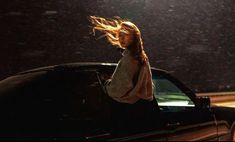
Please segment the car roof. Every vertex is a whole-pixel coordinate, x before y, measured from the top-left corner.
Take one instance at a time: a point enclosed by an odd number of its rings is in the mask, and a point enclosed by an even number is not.
[[[0,94],[6,90],[8,90],[11,88],[15,87],[24,83],[30,82],[32,80],[38,79],[43,76],[47,74],[48,72],[61,71],[70,71],[74,72],[81,71],[113,71],[117,65],[117,63],[108,63],[90,62],[79,62],[75,63],[68,63],[56,65],[42,67],[33,69],[18,73],[0,81]],[[151,67],[153,73],[157,73],[159,75],[167,75],[173,79],[178,84],[182,84],[181,82],[177,80],[174,76],[172,76],[170,72],[160,69],[152,67],[152,69]],[[186,90],[190,90],[185,85]]]
[[[108,63],[102,62],[78,62],[74,63],[67,63],[55,65],[48,66],[37,68],[32,69],[17,73],[16,75],[20,75],[24,74],[37,72],[42,71],[46,71],[61,70],[65,70],[82,69],[99,69],[107,67],[108,68],[112,68],[113,66],[113,68],[117,66],[117,63],[112,63],[106,62]],[[159,72],[170,74],[171,73],[165,70],[161,69],[160,69],[153,67],[150,68],[153,70]]]
[[[60,71],[84,71],[110,71],[114,70],[117,65],[117,63],[108,63],[90,62],[79,62],[75,63],[68,63],[56,65],[42,67],[29,70],[22,72],[20,72],[14,75],[8,77],[0,81],[0,93],[11,88],[27,82],[41,77],[45,75],[49,72]],[[168,72],[160,69],[154,68],[152,68],[152,72],[156,72],[162,74],[169,74]]]

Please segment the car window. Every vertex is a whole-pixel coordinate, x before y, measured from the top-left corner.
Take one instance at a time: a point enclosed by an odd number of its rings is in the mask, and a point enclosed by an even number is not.
[[[187,96],[187,94],[182,91],[174,82],[167,78],[161,75],[154,74],[153,77],[153,82],[155,86],[154,89],[154,94],[160,108],[160,110],[171,111],[180,111],[184,110],[188,108],[191,108],[195,106],[194,102]]]
[[[84,129],[87,135],[90,135],[98,133],[103,130],[106,126],[105,122],[107,118],[108,114],[108,109],[104,100],[104,95],[101,87],[97,78],[97,75],[95,71],[81,71],[77,72],[71,72],[59,73],[52,78],[55,78],[54,83],[56,83],[55,88],[56,92],[62,96],[59,101],[61,102],[61,109],[65,115],[70,116],[69,120],[80,120],[84,121]]]

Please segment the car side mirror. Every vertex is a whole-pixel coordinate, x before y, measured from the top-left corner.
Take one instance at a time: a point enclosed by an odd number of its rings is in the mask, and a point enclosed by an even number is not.
[[[210,103],[211,105],[210,98],[206,96],[202,96],[204,97],[197,97],[198,103],[199,108],[205,109],[203,108],[210,108]]]

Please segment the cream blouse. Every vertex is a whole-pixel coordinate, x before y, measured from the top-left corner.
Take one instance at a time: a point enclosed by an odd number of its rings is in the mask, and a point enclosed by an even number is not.
[[[153,90],[152,75],[150,65],[148,60],[147,63],[148,64],[140,65],[138,62],[131,54],[127,49],[123,52],[123,56],[118,63],[118,64],[112,76],[111,82],[107,85],[106,84],[106,89],[109,96],[111,97],[115,100],[122,103],[127,103],[132,104],[136,102],[140,99],[149,100],[149,101],[153,100]]]

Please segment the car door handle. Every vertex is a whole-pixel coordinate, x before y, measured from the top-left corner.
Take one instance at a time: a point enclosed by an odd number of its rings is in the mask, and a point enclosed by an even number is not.
[[[180,123],[178,122],[174,122],[176,123],[167,123],[167,127],[173,128],[171,127],[176,127],[180,126]]]

